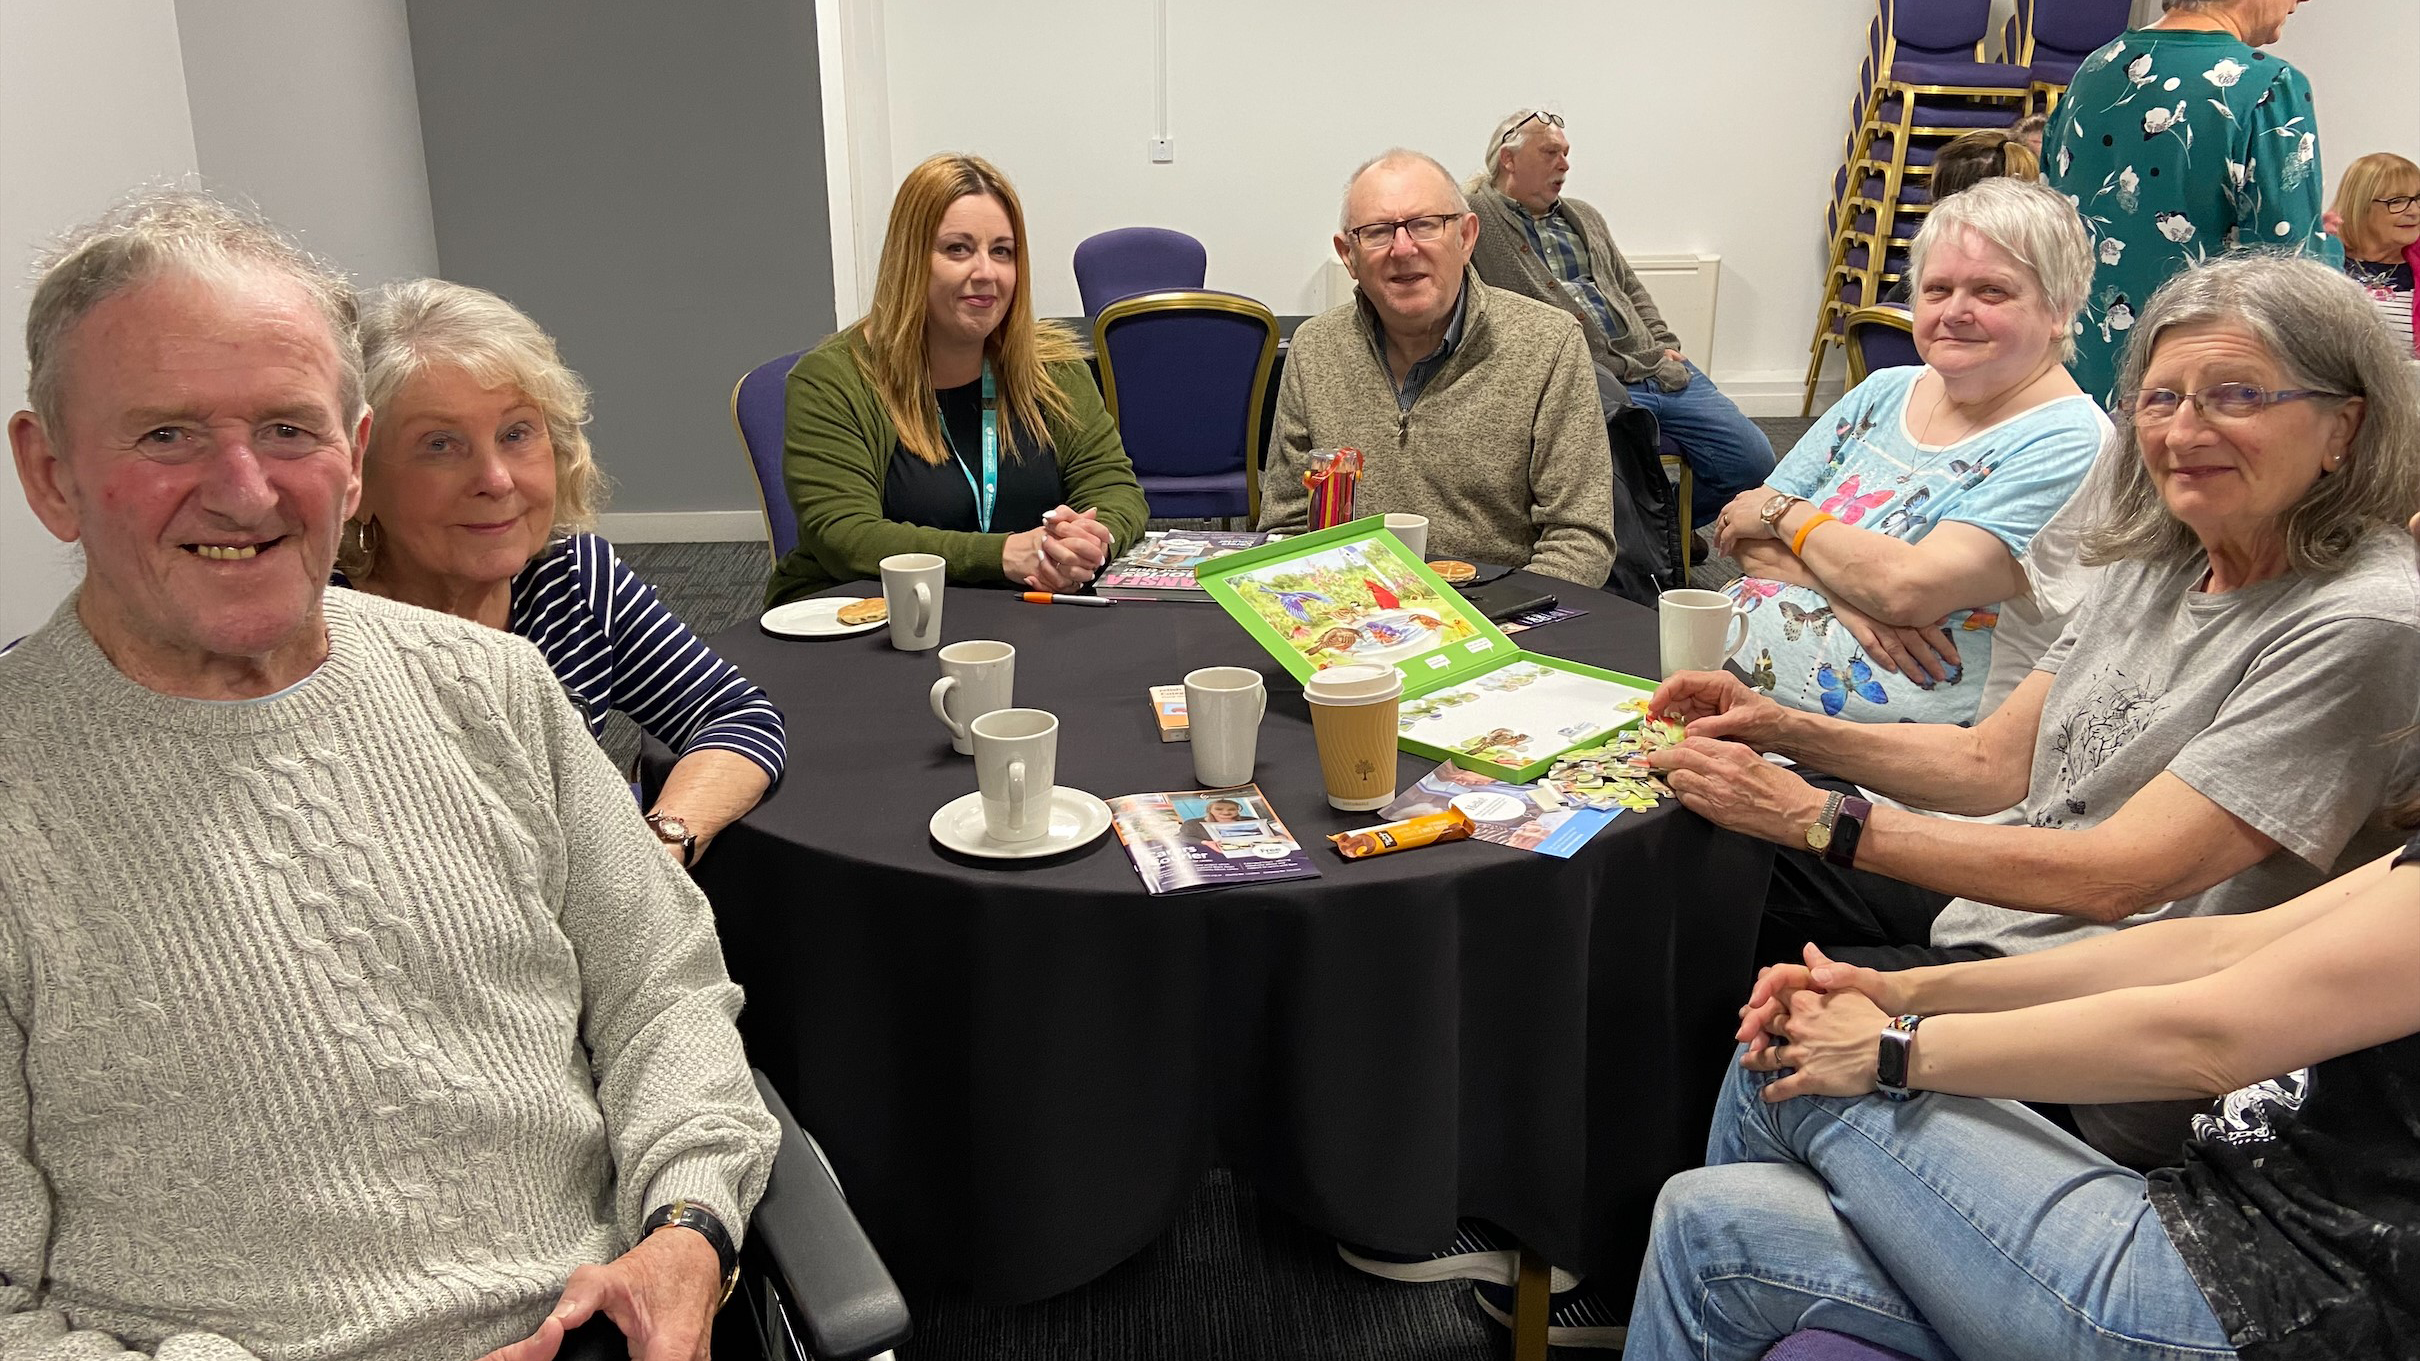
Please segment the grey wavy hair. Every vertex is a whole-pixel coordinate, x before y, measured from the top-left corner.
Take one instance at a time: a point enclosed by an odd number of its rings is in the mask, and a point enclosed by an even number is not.
[[[359,325],[369,405],[384,420],[393,401],[416,376],[438,369],[460,369],[485,387],[512,385],[542,411],[552,448],[556,474],[555,535],[593,529],[608,492],[608,483],[595,461],[585,427],[591,417],[590,390],[562,360],[555,340],[513,304],[487,290],[439,279],[425,278],[387,284],[364,301]],[[378,539],[356,526],[340,547],[338,569],[357,578],[374,570]]]
[[[2075,358],[2074,321],[2086,302],[2094,271],[2091,242],[2072,201],[2040,182],[1993,176],[1935,203],[1910,246],[1910,275],[1920,291],[1928,254],[1953,232],[1967,232],[2007,252],[2033,275],[2050,313],[2059,321],[2062,361]]]
[[[1340,232],[1354,225],[1350,220],[1350,196],[1354,187],[1365,174],[1380,167],[1406,163],[1422,163],[1434,169],[1453,196],[1457,211],[1466,215],[1471,211],[1468,199],[1450,171],[1432,155],[1396,146],[1359,164],[1346,180],[1340,202],[1339,225]]]
[[[2203,558],[2199,539],[2169,511],[2143,462],[2130,407],[2166,331],[2206,324],[2238,330],[2254,338],[2284,371],[2286,384],[2363,398],[2365,413],[2340,468],[2321,477],[2283,514],[2281,527],[2290,569],[2315,575],[2335,572],[2363,538],[2379,528],[2398,528],[2420,502],[2420,382],[2376,315],[2368,295],[2341,272],[2303,256],[2248,251],[2232,253],[2174,276],[2150,297],[2126,344],[2113,417],[2111,495],[2102,521],[2084,534],[2084,561],[2095,564],[2132,560],[2187,567]]]
[[[340,402],[348,437],[364,410],[363,367],[355,330],[357,300],[353,286],[340,271],[309,253],[255,212],[188,185],[139,189],[93,221],[70,230],[35,262],[35,285],[26,323],[29,405],[51,436],[61,437],[67,338],[82,320],[109,298],[164,277],[181,276],[219,284],[267,276],[288,280],[303,290],[325,319],[340,362]]]
[[[1525,107],[1514,111],[1497,124],[1490,137],[1481,170],[1462,184],[1467,193],[1473,193],[1495,186],[1501,176],[1502,152],[1508,149],[1516,151],[1523,149],[1537,130],[1551,127],[1539,115],[1549,111],[1541,107]]]

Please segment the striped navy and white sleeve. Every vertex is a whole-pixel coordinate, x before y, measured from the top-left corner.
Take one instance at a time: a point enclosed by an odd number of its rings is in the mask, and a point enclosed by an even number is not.
[[[785,718],[761,690],[687,628],[599,535],[579,534],[566,544],[569,571],[537,578],[519,629],[555,662],[559,678],[573,693],[593,693],[602,679],[612,707],[628,714],[644,731],[682,755],[701,750],[727,750],[753,761],[778,783],[786,763]]]

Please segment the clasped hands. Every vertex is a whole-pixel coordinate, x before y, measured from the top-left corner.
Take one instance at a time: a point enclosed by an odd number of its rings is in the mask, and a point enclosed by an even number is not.
[[[1804,946],[1805,964],[1778,964],[1762,968],[1747,1004],[1740,1008],[1741,1022],[1735,1038],[1748,1046],[1741,1065],[1755,1072],[1789,1072],[1763,1088],[1760,1098],[1772,1104],[1804,1095],[1858,1096],[1875,1090],[1880,1037],[1889,1020],[1906,1009],[1894,975],[1832,961],[1813,943]]]
[[[675,1225],[655,1231],[611,1263],[582,1265],[572,1271],[556,1306],[531,1336],[490,1353],[480,1361],[553,1361],[567,1333],[602,1312],[625,1337],[632,1361],[704,1361],[708,1356],[714,1315],[723,1295],[720,1260],[714,1247],[701,1233]]]
[[[1110,527],[1100,524],[1093,508],[1079,513],[1062,504],[1046,514],[1039,528],[1008,536],[1004,545],[1002,564],[1006,578],[1041,591],[1056,592],[1070,591],[1091,581],[1107,561],[1114,542]]]

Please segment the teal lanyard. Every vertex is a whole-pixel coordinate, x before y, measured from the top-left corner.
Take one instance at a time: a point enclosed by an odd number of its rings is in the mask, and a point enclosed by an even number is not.
[[[982,385],[982,480],[979,487],[973,471],[950,435],[947,414],[939,412],[941,431],[959,469],[966,478],[975,502],[980,533],[990,533],[997,498],[998,454],[995,381],[993,371],[987,359],[983,370]]]

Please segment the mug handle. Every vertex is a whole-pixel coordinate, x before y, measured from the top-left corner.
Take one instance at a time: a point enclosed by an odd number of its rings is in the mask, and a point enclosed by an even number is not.
[[[921,640],[928,632],[932,605],[932,588],[928,582],[919,581],[914,584],[913,592],[916,603],[915,621],[911,633]]]
[[[1265,685],[1258,691],[1258,702],[1255,721],[1256,725],[1265,719],[1267,693]]]
[[[1722,656],[1725,661],[1733,659],[1748,639],[1750,625],[1744,611],[1736,609],[1731,614],[1726,626],[1726,641]]]
[[[945,675],[936,681],[930,691],[930,706],[933,713],[958,741],[968,741],[969,737],[966,727],[952,718],[946,710],[945,697],[958,683],[958,677]]]
[[[1027,795],[1026,788],[1026,763],[1021,760],[1013,760],[1007,764],[1008,796],[1011,824],[1020,831],[1024,828]]]

